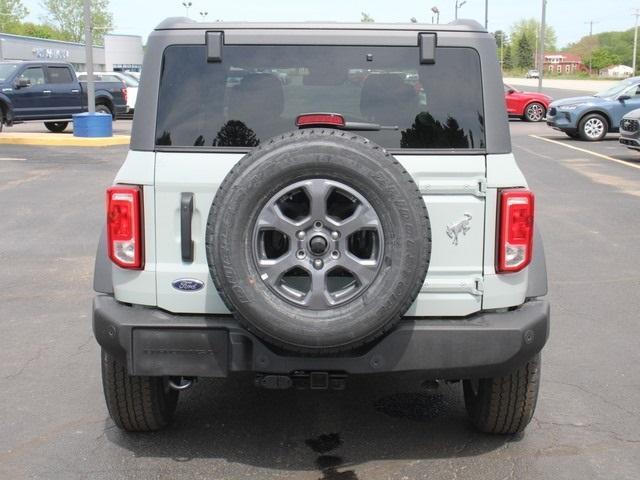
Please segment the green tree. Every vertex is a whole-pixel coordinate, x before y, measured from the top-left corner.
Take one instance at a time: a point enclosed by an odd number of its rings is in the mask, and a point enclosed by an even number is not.
[[[599,48],[594,50],[591,58],[592,67],[594,71],[598,71],[611,65],[616,65],[621,63],[621,60],[619,56],[610,52],[607,48]]]
[[[0,31],[9,33],[8,30],[14,25],[22,21],[29,13],[28,9],[22,4],[22,0],[0,0]]]
[[[376,21],[366,12],[361,12],[361,22],[366,23],[372,23]]]
[[[71,41],[79,42],[83,40],[84,30],[83,0],[42,0],[42,5],[47,11],[47,21],[55,28],[69,35]],[[109,32],[113,27],[113,17],[109,10],[109,0],[91,0],[93,35],[93,40],[94,44],[101,44],[103,39],[104,34]]]
[[[578,41],[570,44],[563,50],[582,57],[584,62],[588,64],[589,57],[594,54],[600,49],[606,49],[610,54],[615,55],[619,58],[619,62],[626,65],[632,65],[634,31],[632,29],[622,32],[603,32],[589,36],[585,36]]]
[[[504,70],[510,70],[514,68],[512,53],[512,49],[511,45],[507,44],[506,44],[504,48],[503,67]]]
[[[521,38],[523,35],[527,37],[528,43],[536,48],[537,40],[540,29],[540,23],[531,17],[530,19],[524,19],[517,22],[512,26],[511,33],[512,39]],[[557,49],[557,38],[554,27],[546,24],[545,31],[545,52],[555,52]]]
[[[518,40],[515,49],[516,62],[516,66],[520,68],[527,69],[532,68],[534,64],[534,49],[528,38],[526,34],[522,34]]]

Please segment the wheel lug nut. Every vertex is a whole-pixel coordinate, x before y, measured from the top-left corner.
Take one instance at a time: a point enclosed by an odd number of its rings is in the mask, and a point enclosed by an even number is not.
[[[335,231],[331,232],[331,237],[333,240],[337,240],[340,236],[339,232]]]
[[[315,268],[318,270],[322,269],[324,265],[324,262],[320,259],[316,259],[313,263],[314,268]]]
[[[303,250],[299,250],[296,255],[298,259],[304,259],[306,256],[305,252]]]
[[[337,251],[334,251],[331,253],[331,257],[334,259],[338,259],[340,255],[341,254]]]
[[[304,239],[306,235],[304,231],[298,231],[296,235],[299,240],[303,240]]]
[[[323,226],[322,222],[318,221],[317,220],[314,224],[314,228],[317,229],[321,229]]]

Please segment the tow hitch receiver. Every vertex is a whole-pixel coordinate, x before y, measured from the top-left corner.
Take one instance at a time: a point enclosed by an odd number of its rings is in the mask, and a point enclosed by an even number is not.
[[[292,387],[299,390],[304,390],[308,389],[315,390],[344,390],[346,386],[346,374],[323,372],[312,372],[296,371],[289,375],[257,374],[255,380],[255,385],[262,388],[269,389],[288,389]]]

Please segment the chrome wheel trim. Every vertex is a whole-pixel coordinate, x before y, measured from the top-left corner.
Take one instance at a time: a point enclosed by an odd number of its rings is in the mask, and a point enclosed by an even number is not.
[[[583,130],[585,134],[588,138],[595,139],[599,138],[603,135],[605,128],[603,121],[597,118],[590,118],[584,125]]]

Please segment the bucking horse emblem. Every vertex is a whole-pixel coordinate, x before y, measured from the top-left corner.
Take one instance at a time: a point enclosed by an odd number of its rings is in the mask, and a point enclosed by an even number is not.
[[[459,238],[460,234],[465,235],[470,229],[470,222],[472,219],[472,215],[465,213],[465,218],[455,223],[446,226],[446,232],[449,238],[453,240],[453,245],[459,245]]]

